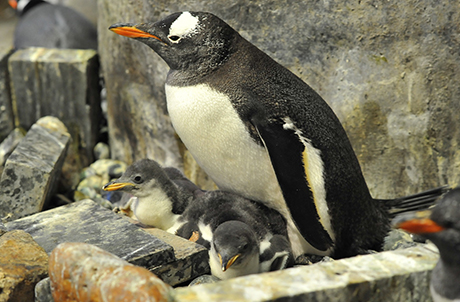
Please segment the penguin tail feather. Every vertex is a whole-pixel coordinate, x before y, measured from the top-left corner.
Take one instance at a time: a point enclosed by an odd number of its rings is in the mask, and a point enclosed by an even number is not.
[[[391,219],[400,214],[405,212],[425,210],[434,205],[439,198],[446,193],[451,190],[451,187],[447,185],[443,186],[432,189],[411,195],[400,198],[394,199],[381,199],[378,201],[384,202],[387,207],[387,210]]]

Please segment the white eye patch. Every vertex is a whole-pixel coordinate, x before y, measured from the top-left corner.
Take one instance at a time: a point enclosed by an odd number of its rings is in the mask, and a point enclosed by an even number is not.
[[[191,34],[195,32],[198,28],[199,19],[198,18],[191,15],[190,12],[184,12],[171,24],[168,37],[177,37],[181,38]],[[173,42],[178,42],[179,39],[178,39]]]

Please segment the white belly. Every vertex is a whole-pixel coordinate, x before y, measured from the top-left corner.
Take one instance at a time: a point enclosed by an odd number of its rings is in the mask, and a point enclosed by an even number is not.
[[[208,85],[201,84],[196,86],[180,87],[165,85],[167,105],[172,123],[178,135],[198,163],[222,190],[238,193],[248,198],[265,202],[268,206],[277,210],[288,219],[288,230],[294,254],[311,253],[326,255],[330,252],[321,253],[305,241],[296,228],[287,208],[275,175],[269,156],[264,147],[256,144],[249,134],[227,96],[212,89]]]

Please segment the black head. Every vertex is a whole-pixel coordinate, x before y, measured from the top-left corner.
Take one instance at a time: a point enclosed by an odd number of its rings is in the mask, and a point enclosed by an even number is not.
[[[185,71],[190,71],[202,73],[207,72],[216,68],[225,61],[232,51],[232,42],[239,34],[223,21],[211,13],[199,12],[179,12],[173,14],[158,22],[154,23],[129,24],[121,23],[112,25],[109,29],[118,34],[139,40],[153,49],[156,53],[162,57],[172,70]]]
[[[216,228],[213,234],[213,238],[212,245],[218,256],[221,261],[222,271],[226,271],[231,265],[237,265],[242,262],[247,258],[258,252],[258,244],[256,235],[252,229],[246,224],[240,221],[232,220],[223,223]]]
[[[132,194],[137,197],[141,197],[148,196],[151,192],[152,188],[158,187],[162,188],[166,184],[170,183],[169,179],[161,167],[156,161],[149,159],[142,159],[129,166],[120,178],[103,186],[103,189],[107,191],[115,191],[117,190]]]
[[[412,233],[419,234],[433,242],[438,247],[442,259],[448,263],[460,263],[460,187],[450,191],[439,201],[431,211],[425,211],[421,212],[404,214],[396,218],[394,223],[399,227]]]

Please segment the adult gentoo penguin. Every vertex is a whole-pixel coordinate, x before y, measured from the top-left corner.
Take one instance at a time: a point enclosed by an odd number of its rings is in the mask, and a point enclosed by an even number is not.
[[[395,226],[415,234],[419,234],[433,242],[438,248],[440,255],[440,259],[433,270],[431,276],[430,289],[434,302],[460,301],[460,187],[446,194],[432,210],[406,214],[396,217],[393,222]]]
[[[156,23],[129,24],[125,23],[114,24],[109,28],[114,32],[143,42],[163,58],[170,67],[165,86],[168,110],[175,130],[198,163],[222,190],[235,192],[250,199],[263,201],[270,207],[280,212],[287,220],[290,240],[296,256],[306,253],[344,257],[363,253],[370,249],[380,250],[383,239],[390,227],[388,212],[389,208],[400,205],[404,200],[376,200],[372,198],[364,179],[357,159],[343,127],[331,109],[317,93],[299,78],[242,37],[226,23],[213,14],[201,12],[177,12]]]
[[[14,39],[14,47],[17,49],[29,47],[61,48],[82,49],[97,49],[97,31],[94,25],[82,15],[69,7],[57,4],[53,4],[40,0],[9,0],[10,5],[17,10],[19,16],[19,20],[15,30]]]

